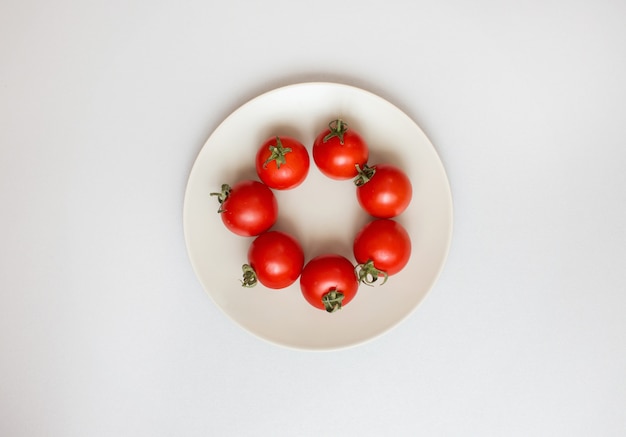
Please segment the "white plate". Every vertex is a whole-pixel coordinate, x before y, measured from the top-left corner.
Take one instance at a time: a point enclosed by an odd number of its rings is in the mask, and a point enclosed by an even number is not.
[[[215,302],[232,320],[256,336],[279,345],[298,349],[325,350],[354,346],[383,334],[413,312],[440,275],[449,248],[452,231],[452,200],[447,176],[435,149],[420,128],[403,112],[382,98],[358,88],[334,83],[304,83],[284,87],[268,92],[246,103],[223,121],[210,137],[198,155],[189,177],[184,204],[184,230],[189,257],[201,284]],[[386,162],[398,165],[408,173],[413,185],[413,199],[408,209],[395,219],[409,231],[413,248],[410,261],[403,271],[391,277],[385,285],[378,287],[361,286],[355,298],[339,312],[331,314],[310,306],[301,295],[298,282],[283,290],[269,290],[260,285],[251,289],[241,288],[241,265],[245,263],[248,246],[253,239],[237,236],[226,230],[217,212],[217,200],[208,193],[219,191],[222,183],[234,184],[245,178],[257,179],[254,164],[256,150],[265,139],[277,135],[290,135],[300,140],[310,151],[315,136],[333,120],[340,117],[367,140],[370,148],[370,164]],[[304,249],[306,261],[319,254],[332,252],[341,254],[353,261],[352,242],[357,230],[370,219],[359,207],[352,181],[333,181],[320,174],[312,159],[308,178],[301,186],[289,191],[275,191],[279,205],[279,219],[274,229],[287,231],[299,239]]]

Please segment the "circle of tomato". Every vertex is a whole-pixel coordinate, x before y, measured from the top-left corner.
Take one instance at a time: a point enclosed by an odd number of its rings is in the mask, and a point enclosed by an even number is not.
[[[358,264],[357,268],[360,282],[370,284],[374,282],[380,277],[384,277],[383,284],[388,277],[397,273],[405,267],[409,260],[411,252],[411,241],[408,233],[402,225],[392,219],[376,219],[366,224],[356,235],[353,244],[353,253]]]
[[[354,178],[358,173],[355,165],[363,166],[367,161],[369,157],[369,148],[366,142],[356,131],[349,129],[346,123],[340,119],[331,122],[328,128],[321,132],[316,138],[313,145],[312,152],[314,161],[321,172],[328,177],[338,180],[342,180]]]
[[[238,235],[247,237],[259,235],[275,224],[278,214],[278,205],[273,192],[263,183],[253,180],[244,180],[232,186],[223,183],[220,193],[210,193],[217,196],[220,204],[219,212],[224,224],[229,230]]]
[[[329,312],[333,312],[348,304],[357,293],[359,283],[356,277],[353,264],[345,257],[335,254],[324,254],[311,259],[303,268],[300,278],[300,285],[303,296],[312,306]]]
[[[246,287],[256,286],[257,281],[268,288],[277,289],[284,288],[294,283],[300,275],[304,264],[304,255],[300,244],[293,236],[280,231],[270,231],[260,234],[251,244],[248,251],[248,264],[243,265],[244,278],[241,284]]]
[[[359,175],[355,181],[357,188],[357,198],[359,203],[364,210],[371,215],[378,218],[392,218],[402,213],[409,206],[412,196],[412,185],[407,175],[398,167],[388,164],[380,164],[370,167],[365,165],[363,169],[359,169]]]
[[[256,170],[261,181],[271,188],[282,190],[291,189],[301,184],[305,179],[309,171],[310,161],[309,155],[304,145],[295,139],[287,136],[277,136],[269,139],[262,144],[259,149],[256,156]]]

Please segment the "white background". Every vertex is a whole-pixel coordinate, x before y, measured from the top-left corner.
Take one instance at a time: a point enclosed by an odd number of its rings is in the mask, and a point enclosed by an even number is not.
[[[626,426],[626,3],[618,0],[574,1],[326,1],[150,1],[4,0],[0,8],[0,436],[414,436],[625,436]],[[388,334],[357,348],[325,353],[292,351],[261,341],[232,323],[203,291],[190,266],[183,238],[181,205],[191,165],[208,136],[229,113],[256,95],[282,85],[319,80],[345,83],[367,89],[399,106],[424,129],[439,153],[449,176],[453,194],[455,227],[450,255],[441,278],[414,314]]]

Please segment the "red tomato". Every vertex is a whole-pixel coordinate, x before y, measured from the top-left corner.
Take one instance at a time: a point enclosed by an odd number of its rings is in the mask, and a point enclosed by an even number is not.
[[[244,180],[231,187],[227,184],[223,184],[220,193],[209,193],[218,197],[220,207],[218,211],[221,215],[222,221],[229,230],[240,236],[256,236],[273,226],[277,219],[278,213],[278,205],[272,190],[262,183],[252,180]]]
[[[367,161],[369,157],[369,149],[367,144],[363,138],[354,130],[348,129],[348,124],[339,119],[330,123],[328,128],[322,132],[316,137],[312,150],[314,161],[321,172],[332,179],[341,180],[354,178],[358,173],[356,169],[356,165],[363,166]]]
[[[353,264],[343,256],[332,254],[316,256],[305,265],[300,277],[300,285],[303,296],[311,305],[319,309],[324,309],[329,312],[333,312],[348,304],[356,295],[359,283],[356,277]]]
[[[308,153],[304,145],[298,141],[290,137],[282,136],[277,136],[269,139],[261,145],[256,156],[256,170],[259,177],[265,184],[271,188],[282,190],[294,188],[302,183],[305,179],[309,171],[310,161]]]
[[[244,278],[241,284],[246,287],[253,287],[258,282],[269,288],[276,289],[284,288],[295,282],[300,275],[304,264],[304,254],[299,242],[293,237],[283,232],[277,231],[269,231],[261,234],[251,244],[248,251],[248,264],[243,265]]]
[[[359,169],[359,175],[355,181],[357,188],[357,198],[359,203],[364,210],[371,215],[378,218],[392,218],[402,213],[408,206],[412,197],[412,185],[407,175],[399,168],[389,164],[379,164],[372,167],[365,165],[363,169]]]
[[[410,238],[405,228],[394,220],[386,219],[377,219],[365,225],[356,235],[353,246],[354,256],[358,264],[359,280],[367,284],[375,282],[380,276],[384,277],[383,285],[388,276],[396,274],[404,268],[409,260],[411,252],[411,243]]]

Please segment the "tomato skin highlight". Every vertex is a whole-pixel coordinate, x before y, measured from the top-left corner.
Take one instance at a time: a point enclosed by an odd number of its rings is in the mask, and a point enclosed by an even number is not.
[[[248,251],[248,259],[249,265],[253,268],[257,278],[260,283],[265,286],[272,289],[280,289],[288,287],[296,281],[299,277],[303,268],[304,262],[304,254],[301,246],[297,240],[289,234],[279,231],[270,231],[262,233],[251,244]]]
[[[333,290],[343,293],[343,299],[341,303],[341,307],[347,305],[355,296],[358,290],[359,283],[354,272],[354,265],[346,258],[340,255],[334,254],[320,255],[310,260],[303,268],[300,278],[300,283],[301,291],[307,302],[316,308],[323,310],[327,310],[322,300],[325,295]]]
[[[238,235],[246,237],[255,236],[264,232],[274,225],[278,216],[278,206],[277,201],[271,189],[261,182],[253,180],[244,180],[234,185],[230,188],[230,192],[226,198],[221,204],[220,212],[221,218],[225,226],[232,232]]]
[[[372,167],[375,171],[374,175],[368,181],[357,187],[357,199],[362,208],[369,214],[377,218],[392,218],[404,212],[411,202],[412,196],[412,185],[407,175],[398,167],[388,164],[379,164]]]
[[[342,122],[345,125],[342,137],[338,136],[327,137],[333,133],[332,125],[340,120],[336,120],[330,124],[328,128],[321,132],[315,139],[312,150],[313,159],[319,170],[326,176],[332,179],[338,180],[342,180],[354,178],[358,173],[356,169],[356,165],[363,166],[369,158],[369,148],[366,142],[361,135],[352,129],[347,129],[347,124]]]
[[[404,227],[394,220],[388,219],[377,219],[368,223],[359,231],[355,237],[353,245],[353,250],[356,262],[362,265],[372,260],[375,268],[384,272],[389,276],[393,275],[401,271],[409,261],[411,253],[411,241],[408,233]]]
[[[308,174],[310,164],[310,160],[308,152],[303,144],[291,137],[285,136],[278,136],[266,140],[260,147],[257,152],[255,163],[257,173],[262,182],[271,188],[279,190],[285,190],[295,188],[303,182]],[[273,149],[279,145],[278,150],[290,149],[281,157],[273,159]]]

